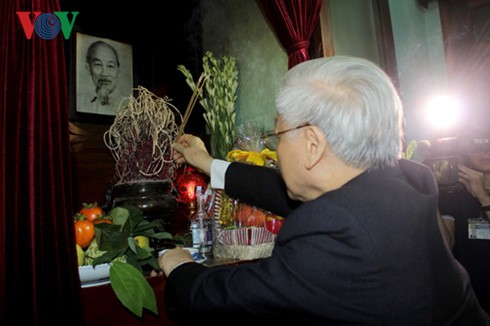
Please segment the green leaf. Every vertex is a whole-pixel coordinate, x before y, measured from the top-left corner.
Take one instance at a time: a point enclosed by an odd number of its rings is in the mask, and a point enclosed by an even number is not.
[[[153,250],[150,248],[140,248],[138,245],[136,248],[136,254],[139,260],[142,261],[150,257],[153,257],[152,252]]]
[[[131,231],[123,227],[121,230],[121,226],[112,224],[97,224],[96,229],[98,233],[96,236],[97,242],[100,250],[104,251],[115,250],[121,250],[127,247],[127,238],[131,235]]]
[[[146,258],[147,259],[141,260],[141,264],[142,263],[146,265],[149,265],[152,269],[156,271],[160,270],[160,268],[158,264],[158,260],[152,255],[151,255]]]
[[[150,222],[147,220],[143,220],[136,225],[134,225],[134,226],[132,234],[135,236],[140,234],[144,234],[142,232],[149,230],[151,234],[152,233],[154,232],[154,228],[163,226],[163,222],[160,220],[154,220]],[[145,234],[143,235],[147,235],[149,234]]]
[[[129,246],[129,247],[133,253],[136,253],[136,248],[138,247],[134,238],[133,237],[129,237],[127,238],[127,242]]]
[[[134,251],[129,250],[126,256],[126,259],[127,263],[131,265],[137,269],[142,273],[143,273],[143,269],[139,262],[137,255],[133,252]]]
[[[123,257],[124,253],[127,250],[125,249],[121,250],[110,250],[106,252],[102,255],[95,258],[92,263],[93,266],[97,265],[111,262],[119,257]]]
[[[111,285],[116,295],[123,305],[133,313],[139,317],[142,317],[143,309],[144,307],[155,314],[158,314],[156,299],[154,292],[147,280],[140,271],[133,266],[129,264],[118,262],[114,262],[111,266],[109,274]]]
[[[167,232],[159,232],[151,235],[152,238],[160,240],[163,239],[172,239],[173,237],[171,233]]]
[[[114,207],[112,210],[107,213],[107,215],[112,217],[113,224],[120,225],[124,225],[129,218],[129,211],[126,209],[122,207]]]
[[[131,206],[127,205],[129,206],[121,206],[124,208],[128,210],[130,219],[133,224],[137,224],[144,220],[144,216],[142,210],[135,206]]]
[[[403,157],[407,159],[411,159],[416,148],[417,148],[418,142],[415,140],[411,140],[408,145],[405,153],[403,153]]]

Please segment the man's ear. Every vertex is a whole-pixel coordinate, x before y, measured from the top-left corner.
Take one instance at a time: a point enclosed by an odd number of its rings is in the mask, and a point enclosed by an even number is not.
[[[327,143],[326,138],[322,131],[318,127],[314,126],[310,126],[306,128],[305,134],[306,146],[306,151],[305,168],[309,170],[313,168],[322,158],[324,154],[327,147]]]

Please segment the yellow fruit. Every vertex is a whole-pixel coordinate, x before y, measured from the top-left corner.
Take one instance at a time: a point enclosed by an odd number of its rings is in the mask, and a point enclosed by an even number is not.
[[[145,248],[149,247],[149,238],[147,236],[137,235],[139,236],[135,236],[134,238],[137,244],[140,248]]]
[[[76,249],[78,262],[78,266],[83,266],[85,263],[85,255],[83,250],[81,246],[77,244],[76,245]]]

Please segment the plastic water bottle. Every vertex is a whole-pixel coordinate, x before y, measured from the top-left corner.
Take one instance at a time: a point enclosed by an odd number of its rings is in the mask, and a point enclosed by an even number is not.
[[[193,217],[195,216],[191,217],[191,223],[190,228],[192,236],[192,247],[195,249],[200,249],[200,234],[199,223],[195,217]]]
[[[207,258],[212,257],[213,239],[213,221],[211,217],[207,214],[207,210],[205,208],[205,200],[203,194],[202,186],[196,186],[196,200],[197,204],[196,215],[195,220],[197,220],[200,237],[200,247],[199,247],[201,255]]]

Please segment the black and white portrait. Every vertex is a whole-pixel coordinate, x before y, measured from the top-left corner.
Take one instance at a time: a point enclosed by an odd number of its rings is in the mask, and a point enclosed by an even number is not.
[[[84,113],[114,116],[123,101],[132,94],[133,84],[132,53],[132,46],[128,44],[104,38],[96,37],[81,33],[77,33],[76,50],[76,111],[80,113]]]

